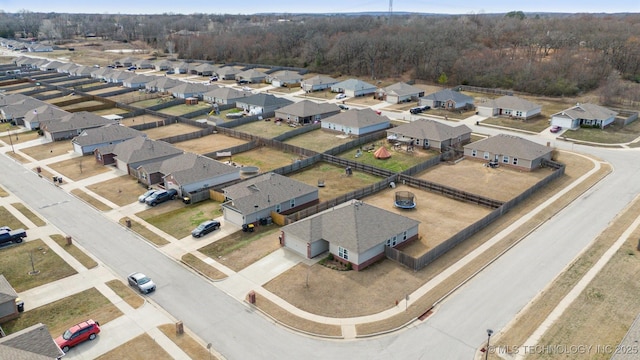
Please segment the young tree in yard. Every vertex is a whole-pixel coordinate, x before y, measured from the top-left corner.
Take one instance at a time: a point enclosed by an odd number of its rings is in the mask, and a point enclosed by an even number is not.
[[[444,73],[441,73],[438,79],[438,83],[442,86],[445,86],[448,81],[448,79],[447,75],[443,72]]]

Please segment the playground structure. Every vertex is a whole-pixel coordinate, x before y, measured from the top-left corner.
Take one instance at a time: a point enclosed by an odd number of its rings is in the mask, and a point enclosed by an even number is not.
[[[403,209],[414,209],[416,206],[415,200],[415,196],[412,192],[406,191],[399,191],[395,193],[395,201],[394,203],[395,207]]]

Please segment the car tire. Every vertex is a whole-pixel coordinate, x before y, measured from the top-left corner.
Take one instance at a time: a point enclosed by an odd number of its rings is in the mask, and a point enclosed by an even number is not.
[[[18,238],[13,241],[16,243],[20,243],[24,240],[22,238]]]
[[[174,196],[171,197],[171,200],[175,200],[176,198],[175,194]]]
[[[92,333],[91,335],[90,333],[89,340],[94,340],[96,338],[96,334],[95,333]]]
[[[61,350],[66,354],[69,350],[69,347],[68,346],[64,346]]]
[[[152,202],[150,205],[153,207],[155,207],[157,204],[158,203]]]

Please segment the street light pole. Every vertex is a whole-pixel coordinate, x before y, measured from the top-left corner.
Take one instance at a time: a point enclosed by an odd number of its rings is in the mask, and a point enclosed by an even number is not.
[[[485,360],[489,359],[488,358],[489,353],[490,339],[493,333],[493,330],[491,329],[487,329],[487,336],[488,336],[486,348],[485,355]]]

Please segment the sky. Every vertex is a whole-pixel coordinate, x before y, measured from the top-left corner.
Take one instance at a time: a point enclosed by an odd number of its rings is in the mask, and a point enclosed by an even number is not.
[[[364,0],[324,0],[320,1],[298,0],[240,0],[236,1],[220,0],[191,0],[184,2],[172,0],[108,0],[73,0],[0,0],[0,11],[14,13],[26,10],[32,12],[78,13],[141,14],[160,14],[164,13],[185,14],[201,13],[214,14],[251,14],[268,12],[273,13],[333,13],[378,11],[389,12],[389,0],[368,1]],[[542,0],[532,1],[496,0],[450,0],[446,1],[396,0],[393,3],[393,11],[400,11],[446,14],[504,13],[511,11],[539,12],[594,13],[612,13],[627,12],[640,13],[640,0]]]

